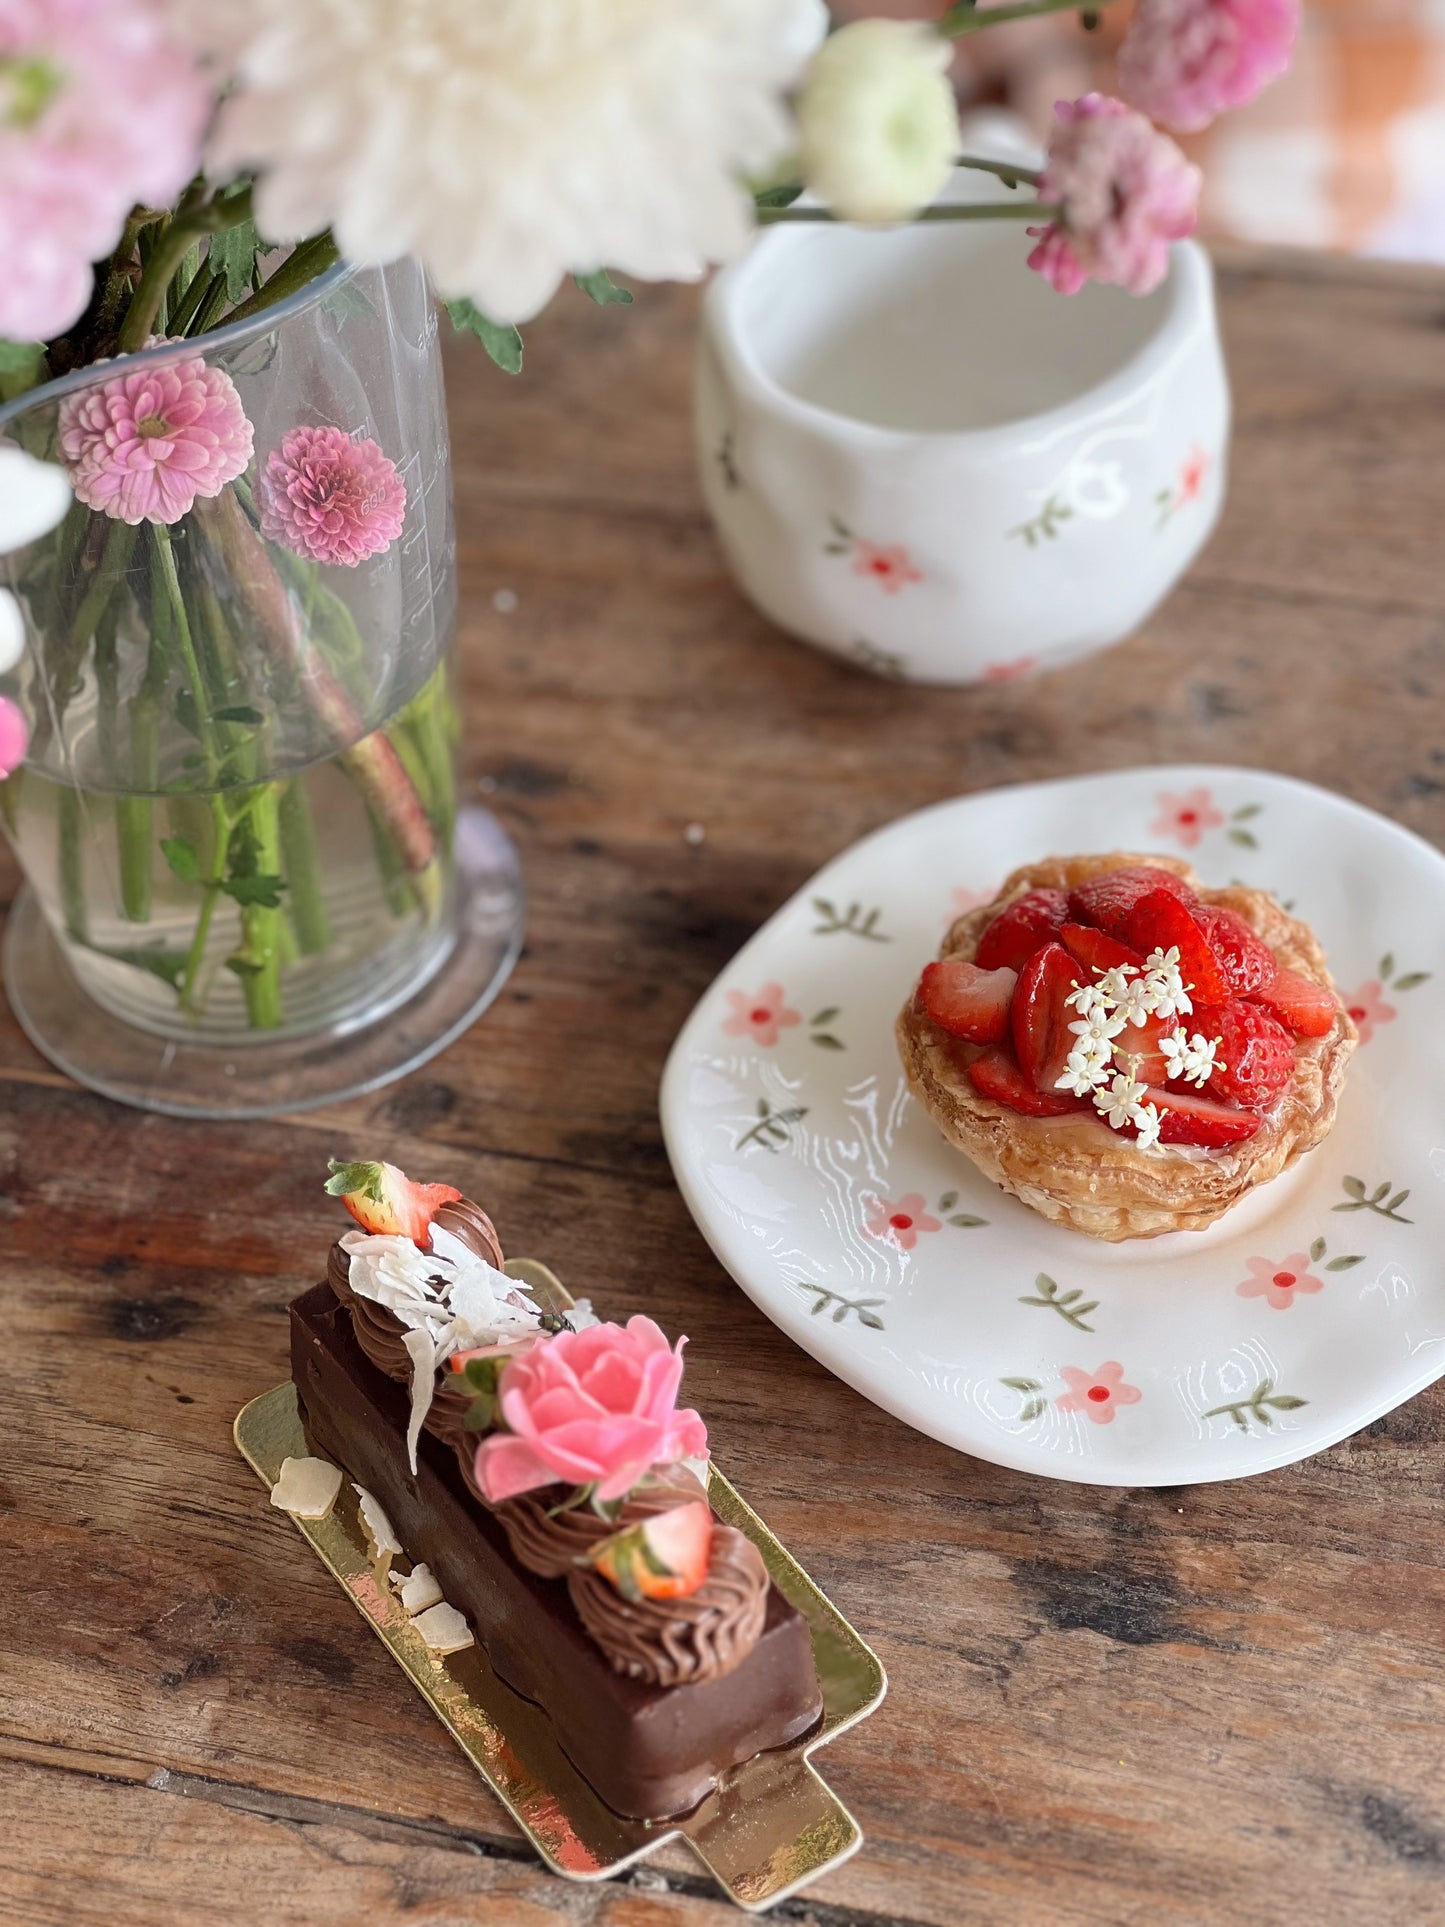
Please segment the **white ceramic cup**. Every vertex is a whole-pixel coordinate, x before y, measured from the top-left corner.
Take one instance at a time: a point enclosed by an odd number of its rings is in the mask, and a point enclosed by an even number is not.
[[[1132,632],[1177,581],[1209,536],[1222,506],[1229,408],[1207,255],[1191,242],[1176,247],[1165,283],[1144,299],[1094,285],[1066,299],[1025,266],[1029,243],[1018,222],[931,222],[878,233],[827,223],[774,227],[712,284],[706,303],[696,383],[696,420],[704,490],[731,567],[748,598],[784,630],[879,673],[927,683],[960,684],[1025,676],[1108,647]],[[959,173],[957,198],[998,198],[1004,191],[990,178]]]

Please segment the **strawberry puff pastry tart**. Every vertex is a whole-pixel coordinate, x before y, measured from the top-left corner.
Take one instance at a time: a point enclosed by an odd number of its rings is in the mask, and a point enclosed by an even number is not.
[[[1358,1038],[1313,933],[1261,890],[1203,888],[1188,865],[1172,857],[1117,854],[1047,859],[1014,872],[993,902],[959,917],[897,1020],[898,1049],[913,1092],[946,1136],[1000,1186],[1049,1219],[1110,1242],[1205,1228],[1252,1189],[1275,1178],[1327,1135],[1334,1121],[1343,1076]]]

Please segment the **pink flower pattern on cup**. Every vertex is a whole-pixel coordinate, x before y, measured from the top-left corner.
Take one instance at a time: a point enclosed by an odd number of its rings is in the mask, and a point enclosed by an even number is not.
[[[864,1221],[864,1229],[869,1235],[894,1242],[905,1252],[914,1250],[919,1236],[939,1232],[942,1228],[942,1221],[928,1211],[924,1194],[908,1193],[895,1202],[876,1197],[869,1205]]]
[[[253,431],[229,374],[196,356],[160,366],[141,366],[69,395],[60,404],[57,421],[58,443],[75,495],[84,505],[128,524],[172,524],[191,509],[197,497],[214,498],[246,469],[253,451]]]
[[[1159,814],[1150,827],[1150,835],[1172,838],[1187,850],[1197,848],[1205,832],[1222,826],[1226,821],[1224,813],[1215,806],[1210,791],[1204,787],[1198,787],[1180,795],[1164,792],[1156,797]]]
[[[1398,1015],[1398,1009],[1384,998],[1384,985],[1379,978],[1368,980],[1351,993],[1342,993],[1348,1013],[1358,1028],[1361,1044],[1369,1043],[1377,1027],[1394,1021]]]
[[[653,1320],[637,1314],[623,1326],[607,1322],[546,1338],[504,1367],[499,1386],[499,1410],[507,1430],[490,1433],[477,1448],[474,1474],[490,1504],[553,1483],[596,1487],[596,1497],[608,1501],[625,1495],[652,1466],[707,1454],[706,1427],[696,1410],[676,1410],[685,1338],[672,1347]]]
[[[853,573],[876,581],[887,593],[895,594],[905,586],[922,581],[925,577],[913,565],[906,547],[900,544],[880,545],[856,536],[853,540]]]
[[[1124,1381],[1124,1367],[1118,1361],[1106,1361],[1093,1373],[1071,1366],[1060,1367],[1060,1375],[1069,1389],[1055,1401],[1057,1408],[1065,1412],[1081,1412],[1092,1422],[1099,1425],[1113,1423],[1118,1407],[1138,1402],[1143,1396],[1140,1389]]]
[[[1250,1276],[1236,1287],[1236,1294],[1244,1298],[1265,1297],[1270,1307],[1277,1310],[1289,1308],[1298,1296],[1317,1293],[1323,1289],[1323,1280],[1310,1270],[1311,1260],[1305,1252],[1295,1252],[1278,1261],[1264,1257],[1254,1257],[1247,1261]]]
[[[268,454],[259,483],[262,534],[311,561],[351,568],[386,549],[401,535],[408,493],[394,463],[372,438],[353,438],[339,427],[297,426]]]
[[[750,1038],[761,1048],[772,1048],[778,1043],[781,1030],[797,1027],[802,1021],[800,1013],[786,1005],[783,986],[774,981],[766,983],[754,994],[730,988],[726,993],[732,1012],[724,1021],[722,1027],[725,1036]]]

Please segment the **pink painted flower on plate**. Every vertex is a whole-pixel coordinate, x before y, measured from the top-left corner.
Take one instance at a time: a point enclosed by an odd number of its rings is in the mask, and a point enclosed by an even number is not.
[[[1180,468],[1175,494],[1174,508],[1181,508],[1199,499],[1211,465],[1208,453],[1196,445],[1186,457]]]
[[[1258,1256],[1247,1260],[1250,1276],[1236,1287],[1237,1295],[1248,1298],[1264,1296],[1273,1309],[1285,1309],[1293,1304],[1297,1296],[1314,1294],[1323,1289],[1323,1281],[1310,1270],[1311,1261],[1307,1253],[1296,1252],[1279,1261]]]
[[[764,1048],[771,1048],[778,1043],[780,1030],[796,1027],[802,1021],[800,1013],[786,1006],[784,988],[776,982],[768,982],[756,994],[730,989],[726,993],[732,1012],[725,1020],[722,1027],[725,1035],[737,1037],[750,1036],[753,1042]]]
[[[28,746],[28,729],[24,716],[15,704],[7,698],[0,696],[0,781],[8,778],[23,762]]]
[[[1300,0],[1137,0],[1117,58],[1118,90],[1130,104],[1152,118],[1187,134],[1203,129],[1222,112],[1250,101],[1288,68],[1300,25]]]
[[[148,365],[125,371],[64,398],[58,410],[58,443],[75,495],[89,507],[126,523],[175,523],[200,497],[213,497],[245,470],[253,450],[252,428],[230,376],[197,356],[160,366]]]
[[[115,248],[132,205],[168,206],[195,172],[213,96],[193,56],[172,36],[163,8],[146,0],[4,0],[0,7],[0,259],[0,336],[30,342],[55,337],[81,316],[92,291],[92,263]]]
[[[1165,792],[1156,797],[1159,814],[1150,827],[1150,835],[1172,838],[1188,849],[1196,848],[1205,832],[1223,825],[1227,818],[1214,804],[1211,793],[1207,788],[1199,787],[1181,795]]]
[[[1378,1026],[1393,1022],[1399,1014],[1397,1008],[1384,999],[1384,984],[1378,979],[1368,980],[1352,993],[1344,994],[1344,1001],[1349,1014],[1359,1030],[1361,1044],[1369,1042]]]
[[[1163,280],[1169,266],[1169,244],[1194,231],[1201,175],[1170,139],[1118,100],[1092,92],[1073,102],[1059,101],[1038,192],[1040,200],[1058,209],[1056,219],[1026,231],[1038,241],[1027,262],[1063,294],[1075,294],[1090,280],[1121,286],[1137,295],[1147,294]]]
[[[861,538],[854,538],[853,545],[853,573],[875,580],[888,594],[896,593],[906,585],[923,581],[923,574],[913,566],[907,547],[900,545],[878,545]]]
[[[994,683],[1008,682],[1028,678],[1036,672],[1039,666],[1037,657],[1027,655],[1010,661],[994,663],[987,666],[983,673],[983,681]]]
[[[864,1229],[870,1236],[892,1240],[904,1251],[913,1251],[919,1236],[933,1233],[943,1229],[941,1220],[928,1212],[925,1197],[920,1193],[910,1193],[893,1202],[878,1197],[870,1204],[864,1222]]]
[[[555,1483],[596,1486],[599,1499],[614,1500],[629,1491],[652,1467],[707,1454],[706,1427],[696,1410],[676,1408],[685,1338],[671,1348],[659,1327],[646,1316],[633,1316],[625,1326],[606,1322],[544,1339],[502,1369],[498,1407],[506,1430],[489,1434],[476,1449],[475,1474],[484,1496],[494,1504],[526,1491]]]
[[[1060,1374],[1069,1389],[1055,1401],[1058,1410],[1069,1412],[1081,1412],[1095,1424],[1112,1424],[1118,1407],[1138,1402],[1143,1396],[1140,1388],[1124,1382],[1122,1364],[1109,1360],[1092,1373],[1071,1366],[1061,1367]]]
[[[261,533],[314,562],[352,567],[387,548],[401,535],[408,493],[395,465],[373,439],[351,437],[338,427],[297,426],[268,455],[260,478]]]

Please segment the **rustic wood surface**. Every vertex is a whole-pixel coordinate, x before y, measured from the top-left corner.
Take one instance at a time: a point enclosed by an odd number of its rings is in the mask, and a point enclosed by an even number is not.
[[[528,951],[495,1011],[436,1064],[374,1098],[276,1125],[206,1126],[132,1114],[72,1088],[36,1057],[0,1005],[0,1562],[0,1921],[34,1923],[338,1922],[710,1927],[734,1917],[686,1865],[588,1889],[543,1874],[457,1751],[235,1454],[229,1428],[240,1403],[286,1373],[285,1301],[316,1277],[336,1220],[318,1192],[327,1154],[382,1154],[488,1201],[514,1250],[544,1254],[572,1284],[692,1334],[690,1381],[729,1473],[881,1653],[892,1679],[883,1711],[828,1751],[825,1772],[867,1829],[863,1853],[777,1915],[821,1927],[1435,1922],[1445,1916],[1440,1387],[1307,1464],[1241,1484],[1137,1493],[1047,1483],[958,1457],[871,1408],[787,1343],[721,1274],[671,1184],[654,1107],[665,1050],[693,1001],[757,924],[826,857],[899,813],[966,789],[1144,760],[1211,758],[1277,768],[1332,785],[1445,843],[1445,587],[1440,542],[1445,276],[1243,253],[1224,261],[1221,292],[1239,408],[1230,509],[1212,549],[1146,632],[1109,658],[1032,684],[923,696],[860,676],[776,635],[740,601],[723,568],[693,480],[687,394],[695,296],[650,290],[629,313],[568,299],[529,333],[526,377],[510,384],[465,345],[449,350],[461,555],[468,770],[520,841],[533,895]]]

